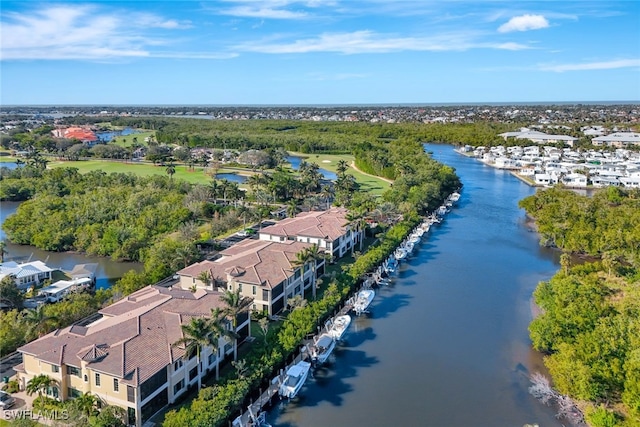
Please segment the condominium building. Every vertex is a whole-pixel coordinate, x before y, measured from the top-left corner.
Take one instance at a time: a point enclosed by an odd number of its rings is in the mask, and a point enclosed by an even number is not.
[[[183,337],[182,326],[195,317],[209,317],[213,308],[225,308],[218,291],[198,289],[193,292],[187,290],[148,286],[101,310],[99,319],[86,325],[77,324],[53,332],[19,348],[23,356],[23,363],[15,367],[22,390],[31,378],[44,373],[56,381],[56,385],[47,390],[47,395],[60,400],[72,399],[86,393],[95,395],[107,404],[125,408],[130,425],[141,426],[154,414],[198,383],[198,376],[203,377],[214,369],[225,356],[233,352],[233,346],[223,338],[219,339],[217,348],[205,347],[200,352],[200,368],[196,356],[187,359],[184,346],[173,345]],[[250,317],[246,314],[238,319],[237,332],[242,336],[248,336]]]
[[[304,267],[297,265],[297,254],[313,245],[296,241],[272,242],[268,241],[248,239],[234,245],[220,253],[221,257],[213,261],[207,260],[193,264],[177,272],[180,279],[180,287],[184,289],[199,288],[213,289],[220,288],[232,291],[240,291],[241,295],[253,298],[253,309],[272,315],[280,312],[285,308],[287,299],[296,295],[304,295],[304,291],[312,286],[313,274],[314,269],[310,262]],[[324,260],[319,260],[315,267],[316,275],[324,270]],[[211,279],[207,282],[203,280],[203,273]]]
[[[301,213],[294,217],[282,220],[273,225],[259,231],[259,240],[282,242],[290,240],[318,245],[323,250],[335,259],[339,258],[351,251],[364,236],[362,231],[355,230],[349,223],[348,209],[335,207],[324,211],[313,211]]]

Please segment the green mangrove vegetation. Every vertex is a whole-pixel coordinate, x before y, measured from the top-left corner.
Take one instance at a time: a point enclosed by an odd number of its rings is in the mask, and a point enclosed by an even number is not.
[[[558,390],[582,402],[587,420],[592,426],[640,426],[640,192],[611,187],[597,192],[590,198],[559,187],[541,191],[521,201],[520,205],[534,218],[542,238],[541,244],[555,245],[564,252],[561,258],[561,269],[550,281],[540,283],[533,295],[542,312],[530,325],[530,335],[535,348],[545,353],[545,363]]]

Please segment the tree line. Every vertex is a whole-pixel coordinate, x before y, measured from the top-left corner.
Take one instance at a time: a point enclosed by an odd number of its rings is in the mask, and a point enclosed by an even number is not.
[[[640,193],[636,190],[623,190],[613,187],[596,192],[592,197],[581,196],[571,191],[557,187],[539,192],[521,201],[520,205],[535,219],[543,244],[556,246],[563,251],[561,258],[561,268],[551,280],[539,284],[533,295],[542,312],[531,324],[529,328],[534,348],[546,354],[544,361],[559,391],[586,403],[586,419],[592,426],[637,426],[640,421],[640,269]]]

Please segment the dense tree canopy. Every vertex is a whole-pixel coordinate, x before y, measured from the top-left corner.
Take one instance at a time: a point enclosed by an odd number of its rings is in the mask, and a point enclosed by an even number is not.
[[[530,325],[530,335],[535,348],[546,353],[545,362],[559,391],[580,400],[591,402],[595,405],[586,411],[587,418],[593,426],[617,425],[637,426],[640,420],[640,273],[638,269],[640,233],[640,208],[637,191],[624,191],[615,188],[599,191],[591,197],[580,196],[568,190],[556,188],[542,191],[521,201],[521,205],[535,218],[544,241],[556,245],[566,252],[599,257],[598,261],[571,266],[570,258],[563,255],[563,267],[550,281],[540,283],[533,295],[542,312]]]

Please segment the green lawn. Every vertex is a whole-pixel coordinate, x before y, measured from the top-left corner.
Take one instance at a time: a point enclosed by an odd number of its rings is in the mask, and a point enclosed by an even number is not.
[[[122,173],[130,172],[140,176],[161,175],[166,176],[166,166],[155,165],[143,162],[130,162],[106,160],[68,161],[57,161],[51,160],[47,166],[52,168],[61,167],[74,167],[79,169],[80,173],[84,173],[97,170],[102,170],[107,173],[117,172]],[[355,158],[351,155],[312,154],[290,153],[304,158],[309,162],[317,163],[322,168],[336,173],[337,164],[339,160],[345,160],[349,166]],[[389,188],[390,184],[382,179],[363,174],[350,167],[348,173],[352,174],[361,186],[362,190],[370,192],[374,195],[380,195]],[[207,175],[202,167],[195,167],[191,169],[184,165],[178,163],[175,167],[176,171],[172,178],[177,179],[182,179],[191,183],[206,184],[211,184],[211,176]],[[150,135],[154,132],[145,132],[116,138],[118,145],[131,145],[133,136],[137,137],[139,143],[143,143],[145,137]],[[250,170],[244,170],[221,168],[217,173],[238,173],[244,175],[250,175],[254,173]],[[9,162],[14,163],[16,158],[8,156],[0,156],[0,162]]]
[[[128,135],[122,136],[118,136],[114,137],[110,143],[124,147],[130,146],[134,144],[134,138],[136,138],[137,143],[144,146],[149,145],[145,142],[145,138],[155,135],[155,131],[144,131],[142,132],[135,133]]]
[[[154,165],[150,163],[98,160],[88,160],[86,161],[52,161],[48,163],[48,167],[52,168],[61,167],[71,167],[78,168],[80,173],[85,173],[96,170],[102,170],[107,173],[119,172],[120,173],[126,173],[130,172],[142,176],[158,175],[167,176],[166,172],[167,166]],[[185,166],[180,164],[175,166],[175,170],[174,179],[182,179],[191,183],[207,184],[211,184],[211,177],[205,174],[202,167],[196,167],[192,170]],[[218,173],[224,173],[225,169],[221,169]]]

